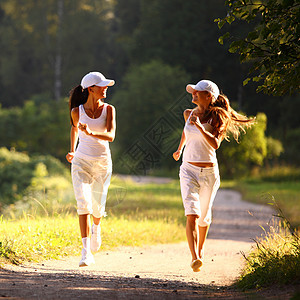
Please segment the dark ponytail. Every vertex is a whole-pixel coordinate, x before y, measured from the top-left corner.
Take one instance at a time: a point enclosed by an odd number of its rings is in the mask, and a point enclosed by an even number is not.
[[[82,104],[86,103],[89,93],[88,94],[88,89],[82,89],[82,85],[78,85],[70,91],[69,101],[69,105],[70,119],[72,125],[74,126],[71,114],[72,109],[76,107],[78,107]]]

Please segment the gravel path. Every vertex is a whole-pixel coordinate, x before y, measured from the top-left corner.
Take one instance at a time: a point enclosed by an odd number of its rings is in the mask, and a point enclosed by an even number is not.
[[[218,190],[213,212],[213,221],[206,244],[204,264],[199,273],[192,272],[190,266],[190,256],[187,243],[148,246],[136,248],[124,247],[108,252],[101,252],[95,255],[96,264],[85,268],[78,268],[79,257],[71,257],[58,261],[49,261],[39,264],[28,264],[21,266],[13,266],[9,265],[0,271],[0,298],[5,297],[9,299],[139,299],[209,299],[245,299],[249,297],[257,299],[255,293],[246,294],[229,287],[237,278],[244,263],[241,251],[246,253],[254,246],[253,239],[263,234],[262,226],[267,229],[273,213],[270,207],[252,204],[242,200],[239,193],[229,190]],[[281,290],[279,291],[268,291],[264,293],[261,299],[289,299],[291,291]]]

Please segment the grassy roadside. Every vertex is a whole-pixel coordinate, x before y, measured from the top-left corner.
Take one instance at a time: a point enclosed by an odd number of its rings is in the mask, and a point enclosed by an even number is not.
[[[231,188],[241,192],[244,200],[262,204],[273,204],[280,221],[279,226],[267,228],[271,231],[263,238],[256,240],[256,247],[245,257],[246,264],[236,285],[244,290],[251,289],[257,289],[267,287],[289,285],[300,286],[300,221],[299,217],[300,213],[300,170],[283,168],[281,169],[273,169],[271,174],[267,171],[263,172],[257,176],[238,181],[223,181],[222,188]]]
[[[236,285],[243,290],[254,289],[258,289],[268,287],[281,287],[285,285],[293,285],[300,288],[300,231],[292,231],[283,220],[282,226],[272,227],[270,232],[263,238],[256,241],[256,247],[246,257],[245,254],[246,264]]]
[[[131,181],[113,178],[107,203],[107,209],[108,217],[102,220],[102,228],[103,250],[110,250],[119,246],[141,246],[146,244],[169,243],[179,242],[185,239],[185,220],[182,205],[178,180],[164,185],[149,184],[141,186]],[[45,215],[33,217],[32,213],[26,211],[21,219],[0,219],[0,263],[9,262],[17,264],[27,261],[39,261],[47,259],[56,259],[69,255],[80,255],[81,243],[79,233],[78,216],[74,213],[65,213],[59,214],[54,211],[48,211]],[[33,206],[32,210],[37,211]]]

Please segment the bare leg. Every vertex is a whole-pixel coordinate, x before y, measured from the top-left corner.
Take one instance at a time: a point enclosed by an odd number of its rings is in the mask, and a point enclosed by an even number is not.
[[[208,233],[209,227],[210,226],[206,226],[204,227],[198,226],[199,238],[197,251],[198,253],[198,257],[201,259],[203,255],[204,244]]]
[[[198,216],[196,215],[189,215],[187,216],[186,227],[186,232],[189,248],[192,256],[192,260],[194,260],[198,258],[197,251],[196,253],[197,249],[199,235],[197,223]]]
[[[101,218],[102,217],[98,218],[97,218],[93,216],[93,222],[96,226],[100,224]]]
[[[86,215],[79,215],[79,221],[81,236],[83,238],[90,237],[90,215],[88,214],[84,214]]]

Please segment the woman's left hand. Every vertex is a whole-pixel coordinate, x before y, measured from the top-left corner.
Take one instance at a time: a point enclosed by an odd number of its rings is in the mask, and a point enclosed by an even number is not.
[[[192,115],[190,118],[190,123],[194,125],[194,124],[198,122],[199,124],[199,118],[196,116]]]
[[[92,133],[92,132],[89,128],[87,124],[81,123],[79,123],[78,128],[86,134],[89,135],[93,134]]]

